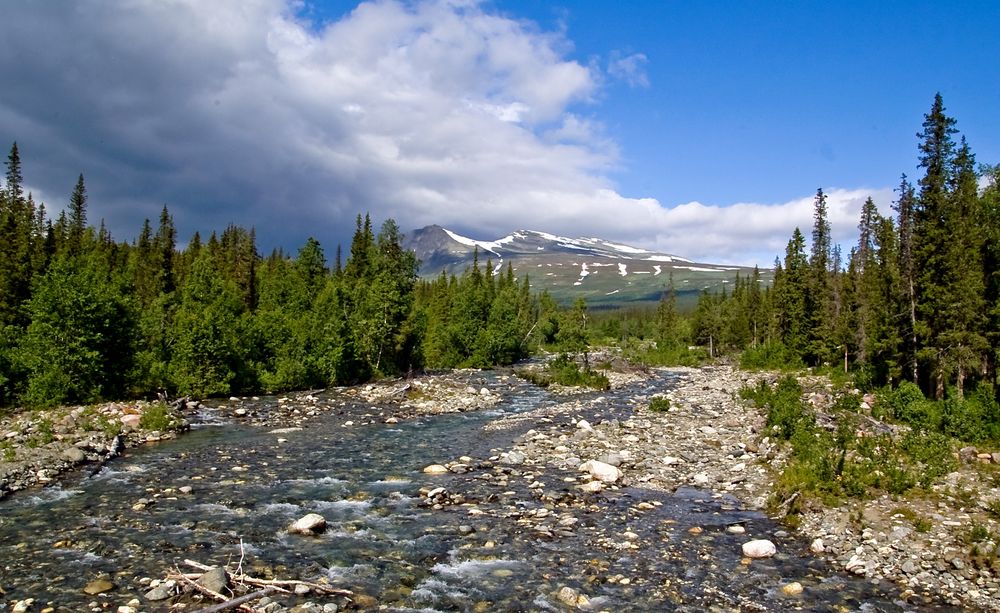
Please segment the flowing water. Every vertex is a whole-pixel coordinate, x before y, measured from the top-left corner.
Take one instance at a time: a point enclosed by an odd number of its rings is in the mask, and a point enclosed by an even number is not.
[[[791,537],[774,537],[780,526],[730,500],[684,487],[673,494],[633,489],[611,491],[587,503],[553,507],[553,516],[572,517],[558,533],[539,533],[523,520],[545,505],[528,489],[528,479],[513,479],[504,492],[470,474],[423,475],[422,467],[467,455],[481,461],[510,444],[517,431],[483,432],[483,426],[498,417],[557,402],[548,392],[493,373],[475,373],[468,382],[503,393],[505,400],[493,410],[421,417],[388,426],[375,417],[378,409],[335,390],[320,395],[320,402],[338,406],[310,420],[303,430],[274,432],[274,427],[227,423],[221,412],[208,411],[194,419],[203,423],[178,439],[131,450],[93,474],[70,476],[57,485],[12,496],[0,503],[0,611],[12,601],[29,597],[67,612],[117,606],[143,594],[142,577],[161,578],[190,558],[205,564],[238,564],[250,574],[325,581],[372,597],[388,610],[489,611],[565,610],[554,593],[567,586],[589,597],[593,610],[628,611],[679,610],[907,610],[893,599],[893,589],[839,573],[806,552],[806,544]],[[607,393],[606,413],[587,417],[594,420],[628,416],[628,395],[666,390],[672,379],[662,375],[637,387]],[[778,544],[778,556],[742,564],[739,546],[749,537],[727,534],[726,526],[744,524],[748,535],[766,535]],[[470,515],[468,504],[430,509],[418,493],[421,487],[440,487],[465,494],[478,511]],[[330,528],[318,538],[286,534],[285,527],[309,511],[324,515]],[[101,575],[110,576],[117,589],[97,597],[83,594],[84,585]],[[798,580],[808,587],[801,597],[782,596],[780,586]],[[276,398],[263,398],[255,409],[265,413],[278,404]],[[143,602],[143,611],[168,610],[169,602]],[[549,491],[569,490],[568,483],[544,482]],[[687,532],[693,525],[703,529],[700,535]]]

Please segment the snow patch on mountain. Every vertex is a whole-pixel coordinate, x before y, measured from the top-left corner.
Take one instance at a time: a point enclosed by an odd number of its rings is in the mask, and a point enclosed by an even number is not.
[[[623,277],[627,275],[627,265],[625,264],[621,264],[621,262],[618,266],[619,271],[619,275],[623,276]]]

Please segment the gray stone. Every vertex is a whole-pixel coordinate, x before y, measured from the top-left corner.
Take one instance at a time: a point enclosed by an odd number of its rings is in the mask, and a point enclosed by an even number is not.
[[[172,591],[170,587],[166,585],[160,585],[145,593],[145,599],[152,601],[157,601],[164,600],[171,597]]]
[[[311,513],[304,516],[292,524],[288,528],[288,532],[295,534],[314,535],[323,532],[326,527],[326,521],[324,517],[315,513]]]
[[[82,450],[74,446],[65,449],[62,454],[65,459],[75,464],[76,464],[86,461],[86,455]]]
[[[229,587],[229,578],[224,568],[216,567],[206,572],[195,582],[200,586],[217,593],[221,593]]]

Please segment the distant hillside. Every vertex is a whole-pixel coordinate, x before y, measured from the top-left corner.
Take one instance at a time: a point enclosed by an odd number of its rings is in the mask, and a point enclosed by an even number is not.
[[[547,289],[559,302],[568,303],[582,295],[592,307],[619,306],[657,301],[668,284],[672,272],[680,303],[690,305],[704,288],[714,292],[731,285],[737,274],[745,277],[752,274],[752,268],[719,265],[695,262],[676,255],[654,252],[597,238],[568,238],[537,231],[518,231],[495,240],[477,240],[465,237],[439,226],[433,225],[408,233],[402,246],[413,251],[421,262],[420,275],[433,278],[442,272],[459,274],[472,264],[474,252],[478,249],[480,264],[485,267],[488,261],[497,273],[510,264],[518,278],[527,273],[535,290]],[[762,283],[771,283],[772,270],[761,270]]]

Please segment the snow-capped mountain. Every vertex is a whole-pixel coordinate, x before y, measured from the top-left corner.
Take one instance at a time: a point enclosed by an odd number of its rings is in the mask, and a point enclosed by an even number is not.
[[[719,290],[732,283],[738,273],[745,276],[752,273],[751,269],[694,262],[677,255],[656,252],[598,238],[569,238],[538,231],[519,230],[496,240],[479,240],[466,237],[440,226],[432,225],[408,233],[403,246],[414,251],[421,263],[420,275],[431,278],[442,272],[458,274],[472,265],[474,253],[478,252],[480,267],[490,264],[497,273],[510,265],[518,277],[527,274],[536,290],[547,289],[558,299],[566,301],[582,295],[592,304],[657,300],[673,275],[675,288],[683,295],[695,295],[703,289]]]

